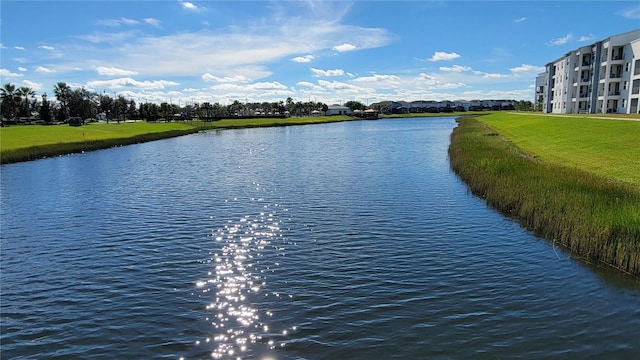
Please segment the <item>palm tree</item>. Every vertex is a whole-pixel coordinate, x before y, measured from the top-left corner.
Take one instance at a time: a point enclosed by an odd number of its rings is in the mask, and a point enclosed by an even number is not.
[[[69,118],[69,111],[68,107],[71,96],[71,88],[64,82],[58,82],[54,87],[54,93],[57,99],[61,104],[61,110],[64,114],[64,119],[62,120]]]
[[[10,120],[14,119],[16,107],[20,100],[19,95],[16,90],[15,85],[6,82],[0,90],[0,96],[2,101],[1,114],[3,116]]]
[[[29,87],[25,86],[21,87],[17,90],[18,97],[19,96],[23,96],[26,109],[26,114],[28,118],[29,124],[31,123],[31,113],[29,107],[29,97],[31,96],[35,96],[35,91]]]

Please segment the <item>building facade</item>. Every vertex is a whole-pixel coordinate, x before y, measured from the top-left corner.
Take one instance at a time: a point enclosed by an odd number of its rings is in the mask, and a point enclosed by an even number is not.
[[[605,38],[591,45],[578,48],[547,64],[545,72],[538,75],[536,79],[535,96],[535,107],[547,113],[627,113],[638,114],[640,97],[640,29]]]

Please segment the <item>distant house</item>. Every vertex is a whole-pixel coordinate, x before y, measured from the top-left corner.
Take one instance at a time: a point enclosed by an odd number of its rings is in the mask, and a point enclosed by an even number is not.
[[[352,113],[351,109],[348,107],[340,105],[331,105],[327,107],[329,108],[328,109],[325,114],[330,116],[331,115],[351,115]]]
[[[373,109],[368,109],[363,112],[363,117],[366,119],[376,119],[380,118],[379,112],[377,110]]]

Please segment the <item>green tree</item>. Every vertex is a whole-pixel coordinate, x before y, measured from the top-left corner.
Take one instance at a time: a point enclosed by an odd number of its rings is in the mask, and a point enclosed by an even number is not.
[[[522,111],[532,111],[534,110],[533,103],[530,101],[521,100],[515,103],[515,110]]]
[[[110,96],[105,93],[102,94],[104,95],[99,96],[99,107],[100,111],[105,113],[106,117],[106,121],[108,125],[109,119],[113,117],[114,115],[114,100]]]
[[[51,123],[52,119],[51,114],[51,110],[49,102],[47,99],[47,96],[45,92],[42,96],[42,101],[39,112],[41,121],[42,120],[47,124]]]
[[[126,98],[122,95],[118,95],[118,96],[115,100],[114,109],[115,113],[115,117],[118,123],[122,120],[126,118],[126,113],[128,109],[128,102]]]
[[[68,106],[71,99],[71,88],[64,82],[58,82],[54,87],[54,93],[56,98],[60,104],[60,110],[58,116],[59,120],[66,120],[69,116],[69,110]]]
[[[217,117],[222,116],[225,114],[225,108],[219,103],[217,102],[213,104],[212,107],[213,116]]]
[[[21,100],[21,108],[20,112],[24,111],[24,115],[28,118],[29,124],[31,120],[31,112],[32,108],[30,104],[29,98],[35,96],[35,91],[29,87],[25,86],[18,88],[17,93]]]
[[[68,115],[76,117],[81,117],[82,119],[93,118],[97,112],[98,101],[96,101],[97,94],[89,91],[82,87],[70,91],[69,98],[67,102],[68,108]]]
[[[18,107],[20,98],[15,86],[15,85],[6,82],[0,90],[0,98],[2,102],[0,112],[2,116],[10,120],[14,119],[16,115],[17,105]]]
[[[242,115],[243,113],[243,111],[244,105],[237,100],[235,100],[232,104],[228,106],[228,111],[231,116]]]
[[[365,110],[366,108],[366,106],[362,103],[358,101],[348,101],[343,105],[351,109],[351,111],[360,110]]]
[[[160,105],[160,113],[163,118],[167,121],[170,121],[171,119],[170,115],[171,109],[171,108],[167,102],[162,102]]]
[[[289,96],[286,100],[286,104],[285,106],[286,110],[290,112],[290,113],[293,112],[294,108],[294,102],[292,98],[290,97]]]
[[[198,115],[200,117],[213,117],[214,115],[213,110],[213,106],[210,102],[205,102],[200,105]]]
[[[128,104],[127,113],[129,116],[129,118],[134,119],[138,117],[137,115],[136,104],[134,100],[130,100]]]

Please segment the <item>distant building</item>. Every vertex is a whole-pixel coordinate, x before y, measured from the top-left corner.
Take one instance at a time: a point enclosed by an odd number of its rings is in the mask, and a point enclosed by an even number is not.
[[[345,106],[339,105],[330,105],[325,113],[327,115],[351,115],[352,112],[350,108]]]
[[[556,60],[547,64],[545,72],[538,75],[536,79],[535,98],[536,106],[546,113],[639,113],[640,85],[640,29],[605,38],[590,45],[581,47],[570,52]]]
[[[384,113],[402,114],[411,113],[429,113],[473,111],[492,110],[512,110],[515,108],[516,100],[482,100],[432,101],[419,100],[410,102],[404,101],[388,101],[371,104],[371,107],[377,108]]]

